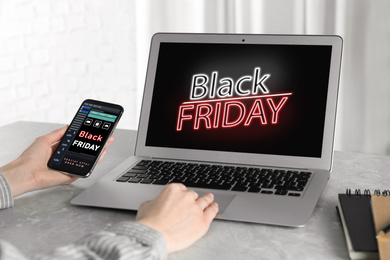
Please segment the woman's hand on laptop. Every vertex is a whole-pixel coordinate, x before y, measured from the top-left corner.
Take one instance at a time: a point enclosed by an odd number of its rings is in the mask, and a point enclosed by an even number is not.
[[[217,203],[213,202],[214,196],[210,193],[202,197],[192,190],[188,190],[183,184],[175,183],[167,186],[161,192],[154,200],[145,202],[139,208],[136,220],[140,223],[150,227],[158,231],[164,235],[169,253],[175,252],[187,248],[203,236],[208,231],[211,222],[216,216],[218,212],[218,207]]]
[[[65,133],[68,126],[63,127],[43,136],[38,137],[17,159],[2,167],[0,167],[0,171],[6,178],[11,188],[14,197],[15,197],[30,191],[41,189],[63,184],[68,184],[78,179],[77,177],[67,175],[57,171],[48,168],[47,163],[57,145],[52,145],[60,140]],[[107,146],[113,142],[114,138],[112,137],[107,141]],[[99,161],[102,159],[108,150],[104,150]]]

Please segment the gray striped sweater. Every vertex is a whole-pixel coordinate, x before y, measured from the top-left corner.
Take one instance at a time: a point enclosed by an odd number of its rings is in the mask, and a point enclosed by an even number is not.
[[[89,234],[89,235],[74,243],[54,249],[49,255],[40,255],[26,258],[19,250],[6,241],[0,239],[0,260],[27,259],[111,259],[167,259],[167,249],[163,235],[155,230],[141,224],[134,222],[122,222],[113,226],[109,229]],[[4,175],[0,173],[0,209],[8,208],[13,206],[14,202],[10,187]]]

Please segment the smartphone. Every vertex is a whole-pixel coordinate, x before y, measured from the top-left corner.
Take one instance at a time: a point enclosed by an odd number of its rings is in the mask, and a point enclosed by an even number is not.
[[[124,110],[120,105],[103,102],[95,100],[87,99],[81,105],[63,137],[59,143],[48,163],[49,168],[61,171],[74,176],[85,178],[89,176],[97,163],[100,156],[109,138],[113,132]]]

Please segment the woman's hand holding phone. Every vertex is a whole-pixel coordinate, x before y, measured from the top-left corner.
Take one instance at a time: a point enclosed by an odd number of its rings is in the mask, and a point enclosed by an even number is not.
[[[6,165],[0,168],[0,172],[3,173],[10,185],[14,197],[15,197],[30,191],[41,189],[63,184],[68,184],[78,179],[77,177],[64,174],[58,171],[47,168],[47,162],[57,145],[52,145],[59,141],[66,131],[67,126],[65,126],[48,134],[37,138],[17,159]],[[107,146],[113,142],[114,137],[112,137],[107,141]],[[100,159],[102,159],[108,150],[104,150]]]
[[[48,167],[52,169],[65,172],[70,175],[85,178],[89,176],[97,163],[101,155],[123,112],[123,108],[119,105],[88,99],[83,101],[75,116],[48,162]]]

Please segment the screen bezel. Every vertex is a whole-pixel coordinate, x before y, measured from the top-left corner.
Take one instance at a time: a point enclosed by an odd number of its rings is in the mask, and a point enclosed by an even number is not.
[[[135,155],[144,157],[174,159],[224,163],[244,164],[260,166],[290,167],[297,168],[309,168],[331,170],[332,164],[336,113],[342,46],[342,38],[337,36],[297,35],[260,35],[226,34],[187,34],[165,33],[158,33],[153,36],[151,45],[148,65],[145,84],[143,101],[141,111]],[[175,148],[165,148],[153,146],[146,146],[147,133],[157,66],[160,44],[161,42],[184,43],[211,43],[260,44],[297,45],[323,45],[332,46],[328,91],[328,96],[326,106],[325,122],[321,158],[276,155],[258,154],[201,150],[195,150]]]

